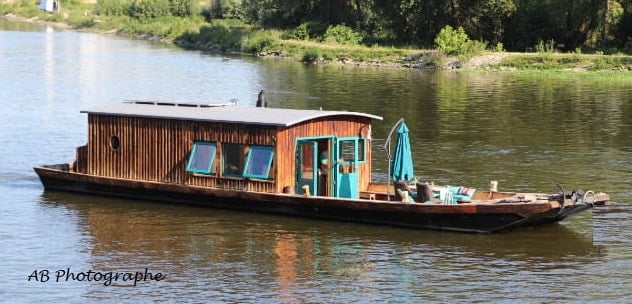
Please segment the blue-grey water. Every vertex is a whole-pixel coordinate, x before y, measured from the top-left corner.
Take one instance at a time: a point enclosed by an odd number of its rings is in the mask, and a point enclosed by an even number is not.
[[[107,302],[276,303],[425,303],[628,303],[632,300],[632,82],[557,78],[491,73],[428,72],[403,69],[314,66],[281,60],[201,53],[107,35],[60,30],[38,25],[0,21],[0,279],[0,303],[58,302],[63,303]],[[259,90],[265,88],[270,105],[276,107],[365,111],[385,117],[373,127],[376,147],[400,116],[405,118],[411,130],[416,175],[422,180],[486,188],[490,180],[499,180],[500,188],[527,191],[556,191],[553,181],[562,183],[564,187],[609,192],[614,202],[556,224],[491,235],[446,233],[248,213],[44,191],[32,168],[36,165],[68,162],[75,158],[75,148],[86,143],[87,118],[81,109],[127,99],[159,99],[207,102],[237,99],[240,105],[253,105]],[[165,278],[137,282],[120,279],[107,286],[106,273],[145,272],[145,268],[154,275],[161,273]],[[375,179],[384,178],[387,165],[383,154],[375,147]],[[71,271],[76,278],[56,277],[57,271]],[[87,272],[99,273],[99,281],[86,281]]]

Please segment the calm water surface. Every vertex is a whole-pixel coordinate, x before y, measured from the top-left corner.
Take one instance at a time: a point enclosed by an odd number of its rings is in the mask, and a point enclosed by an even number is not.
[[[318,67],[289,62],[189,52],[150,43],[102,35],[66,31],[0,20],[0,207],[0,302],[15,303],[46,300],[64,303],[107,302],[265,302],[276,303],[331,302],[462,303],[483,302],[539,303],[580,302],[631,303],[632,291],[632,82],[545,79],[511,75],[442,72],[437,73],[381,68]],[[552,181],[561,182],[565,187],[609,192],[614,203],[556,224],[492,235],[444,233],[256,214],[44,191],[32,169],[33,165],[73,161],[75,147],[86,143],[86,116],[78,110],[126,99],[149,99],[199,101],[227,101],[236,97],[242,106],[254,105],[258,90],[265,89],[271,106],[278,107],[362,111],[383,116],[385,121],[374,124],[374,146],[378,146],[397,119],[405,117],[411,131],[416,173],[422,180],[486,188],[490,180],[499,180],[500,188],[527,191],[555,191]],[[135,287],[124,281],[105,287],[103,282],[71,281],[55,282],[54,271],[70,268],[72,272],[162,272],[165,280],[140,282]],[[387,164],[377,149],[375,155],[376,179],[384,179]],[[51,279],[45,283],[28,279],[34,271],[49,270]]]

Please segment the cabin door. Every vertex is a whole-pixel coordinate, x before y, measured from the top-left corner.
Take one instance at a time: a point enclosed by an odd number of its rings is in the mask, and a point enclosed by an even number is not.
[[[301,139],[297,141],[296,160],[296,193],[304,194],[308,186],[310,195],[327,196],[331,196],[333,189],[333,185],[331,175],[331,168],[329,160],[331,159],[331,138],[317,138],[315,139]]]
[[[336,183],[335,189],[337,197],[352,198],[359,198],[358,182],[359,183],[358,177],[359,147],[357,138],[341,138],[337,140],[335,152],[336,151],[335,159],[336,159],[334,171]]]
[[[315,194],[314,189],[317,189],[317,178],[318,170],[317,166],[318,144],[315,140],[300,140],[297,142],[296,161],[296,179],[297,183],[296,190],[296,194],[304,194],[307,187],[311,195]]]

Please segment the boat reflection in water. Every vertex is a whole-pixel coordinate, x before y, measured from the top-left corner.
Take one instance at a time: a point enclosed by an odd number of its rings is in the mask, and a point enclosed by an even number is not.
[[[557,264],[568,258],[593,257],[586,262],[595,261],[594,257],[605,254],[603,248],[593,245],[590,233],[581,234],[560,224],[552,224],[519,230],[506,234],[457,234],[359,224],[354,224],[270,215],[237,212],[196,207],[176,206],[145,201],[120,199],[46,191],[41,198],[43,206],[69,209],[78,219],[77,230],[86,232],[90,237],[90,251],[93,269],[125,268],[134,265],[153,268],[167,274],[169,283],[180,283],[184,287],[206,281],[209,289],[231,287],[238,281],[235,277],[244,276],[244,287],[254,278],[270,285],[257,287],[266,290],[274,288],[280,301],[295,301],[292,296],[304,283],[325,276],[364,279],[387,276],[384,272],[406,272],[419,277],[440,275],[434,272],[449,266],[473,270],[493,264],[500,269],[510,266],[512,270],[535,271],[543,265]]]

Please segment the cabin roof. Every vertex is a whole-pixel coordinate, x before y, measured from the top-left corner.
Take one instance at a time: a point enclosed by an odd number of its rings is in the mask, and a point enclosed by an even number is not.
[[[281,126],[288,127],[302,122],[320,118],[343,116],[359,117],[382,120],[382,117],[365,113],[340,111],[302,110],[293,109],[271,108],[241,107],[228,104],[207,105],[167,102],[123,102],[94,107],[87,110],[82,110],[81,113],[120,116],[200,121],[232,123],[251,125]]]

